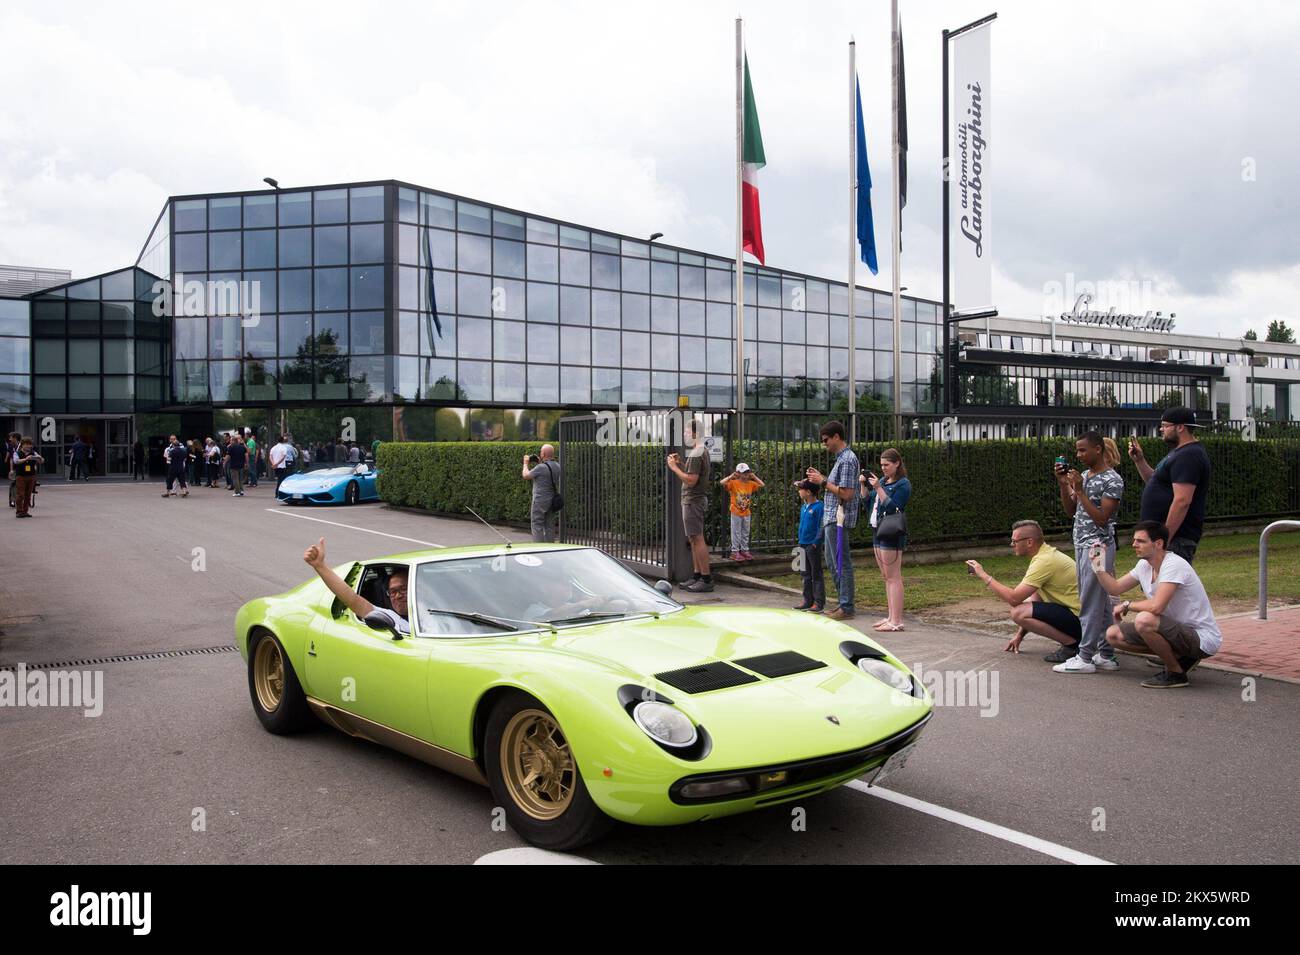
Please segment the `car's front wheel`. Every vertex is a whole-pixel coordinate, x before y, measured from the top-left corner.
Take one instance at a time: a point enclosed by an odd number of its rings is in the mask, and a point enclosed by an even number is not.
[[[535,698],[516,690],[498,701],[489,718],[485,733],[484,762],[493,796],[504,809],[510,826],[530,843],[542,848],[561,851],[574,849],[601,838],[614,824],[599,808],[589,795],[568,740],[553,714]]]
[[[265,630],[258,630],[251,636],[249,649],[248,682],[253,705],[259,720],[267,731],[277,735],[283,735],[303,730],[314,724],[314,719],[304,693],[286,653],[277,638]]]
[[[345,504],[352,505],[358,503],[359,499],[359,487],[357,482],[353,481],[349,483],[345,492]]]

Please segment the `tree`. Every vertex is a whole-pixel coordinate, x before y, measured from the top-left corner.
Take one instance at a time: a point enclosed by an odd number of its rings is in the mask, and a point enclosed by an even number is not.
[[[1183,389],[1175,388],[1166,391],[1155,400],[1152,406],[1157,410],[1165,410],[1170,408],[1186,406],[1186,399]]]
[[[1244,340],[1257,341],[1258,337],[1255,331],[1252,329],[1246,332],[1243,337]]]
[[[1284,321],[1279,319],[1270,322],[1265,340],[1269,342],[1286,343],[1295,343],[1295,337],[1294,332]]]

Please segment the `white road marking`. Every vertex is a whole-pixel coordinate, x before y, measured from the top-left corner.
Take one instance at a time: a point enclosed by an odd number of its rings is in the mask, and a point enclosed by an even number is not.
[[[847,782],[847,787],[1009,842],[1075,865],[1115,865],[1109,861],[959,812],[899,793],[878,787],[870,787],[860,779]]]
[[[447,546],[440,544],[369,529],[290,512],[280,508],[264,508],[267,512],[290,517],[328,524],[352,530],[420,544],[434,548],[443,548]]]
[[[517,847],[489,853],[475,860],[474,865],[600,865],[600,863],[567,853],[554,852],[532,847]]]

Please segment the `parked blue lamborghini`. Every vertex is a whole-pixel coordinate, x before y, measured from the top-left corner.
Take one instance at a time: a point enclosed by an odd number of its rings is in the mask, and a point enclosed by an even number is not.
[[[337,503],[352,504],[380,499],[376,487],[377,470],[367,463],[328,468],[292,474],[282,481],[275,495],[281,503],[292,504],[312,503],[323,504]]]

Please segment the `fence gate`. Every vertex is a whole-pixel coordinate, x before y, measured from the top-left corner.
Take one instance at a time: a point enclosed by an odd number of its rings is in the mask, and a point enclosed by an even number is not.
[[[663,411],[605,412],[564,417],[559,421],[559,449],[564,507],[560,514],[560,541],[597,547],[637,573],[677,581],[689,580],[692,572],[691,557],[685,541],[681,515],[681,484],[667,468],[666,458],[673,450],[682,453],[685,422],[696,419],[711,454],[714,482],[726,473],[718,468],[730,468],[731,413],[676,409]]]

